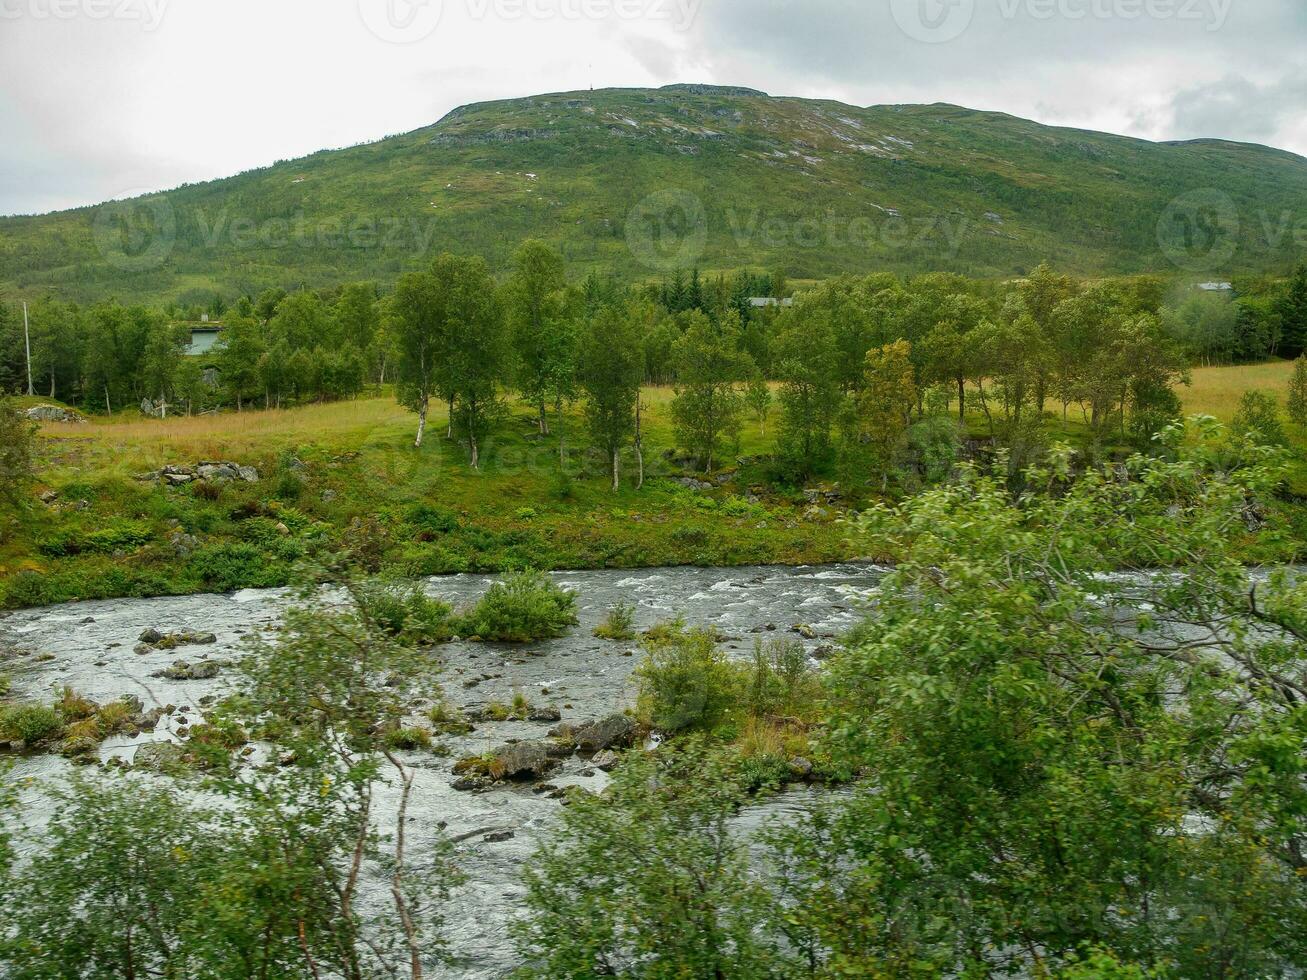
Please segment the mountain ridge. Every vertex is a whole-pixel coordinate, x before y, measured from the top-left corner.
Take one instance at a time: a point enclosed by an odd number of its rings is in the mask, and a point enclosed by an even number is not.
[[[1020,274],[1044,259],[1082,275],[1157,272],[1189,276],[1282,271],[1296,260],[1307,236],[1267,231],[1300,216],[1307,196],[1307,160],[1286,150],[1218,139],[1155,142],[1076,128],[1047,126],[1005,113],[944,103],[867,106],[775,96],[741,86],[685,85],[549,93],[459,106],[428,127],[132,199],[40,215],[0,217],[0,289],[48,292],[88,301],[107,296],[169,300],[208,290],[230,295],[272,285],[322,285],[360,277],[389,280],[445,249],[480,252],[501,269],[520,239],[540,236],[561,249],[575,268],[650,278],[682,266],[781,268],[800,279],[885,268],[906,273],[946,269],[984,277]]]

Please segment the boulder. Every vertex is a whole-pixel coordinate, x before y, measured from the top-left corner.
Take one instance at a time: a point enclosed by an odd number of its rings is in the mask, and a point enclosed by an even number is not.
[[[25,418],[31,421],[38,421],[68,423],[85,423],[86,419],[74,411],[59,406],[42,404],[28,408],[24,413]]]
[[[152,676],[175,680],[197,680],[210,679],[217,676],[221,666],[218,661],[203,661],[193,664],[179,660],[164,670],[154,673]]]
[[[547,707],[533,709],[528,716],[528,720],[532,722],[547,723],[553,723],[561,721],[561,712],[555,708]]]
[[[628,746],[632,740],[635,732],[635,726],[631,719],[621,714],[615,714],[582,727],[576,734],[575,739],[578,751],[584,754],[593,754],[609,748]]]
[[[160,771],[175,769],[184,763],[185,751],[180,744],[164,741],[142,744],[133,756],[132,764],[138,768]]]
[[[815,767],[811,761],[803,757],[797,756],[789,760],[788,765],[791,774],[795,779],[804,780],[811,778]]]
[[[595,754],[591,761],[593,766],[598,769],[605,772],[610,772],[620,763],[620,756],[615,752],[611,750],[605,750]]]
[[[509,745],[503,745],[495,749],[489,767],[490,774],[497,779],[532,779],[541,777],[555,763],[550,757],[544,744],[538,741],[528,740]]]

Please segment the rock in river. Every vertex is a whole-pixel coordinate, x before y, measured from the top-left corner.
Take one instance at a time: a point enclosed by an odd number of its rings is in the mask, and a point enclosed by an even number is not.
[[[585,726],[575,733],[576,749],[583,754],[591,754],[614,747],[624,747],[630,744],[635,732],[635,726],[630,718],[622,714],[615,714]]]

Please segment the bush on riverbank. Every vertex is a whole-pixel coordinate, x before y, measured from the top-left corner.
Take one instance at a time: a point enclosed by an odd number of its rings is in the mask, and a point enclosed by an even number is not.
[[[575,594],[556,585],[543,573],[530,570],[510,573],[494,584],[473,607],[457,616],[455,629],[462,635],[487,641],[527,643],[563,635],[568,627],[576,624]]]

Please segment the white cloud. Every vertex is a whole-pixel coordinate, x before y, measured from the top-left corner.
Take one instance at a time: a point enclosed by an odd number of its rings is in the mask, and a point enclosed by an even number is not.
[[[131,188],[159,187],[223,176],[273,161],[426,126],[460,103],[570,89],[702,81],[752,86],[777,94],[833,98],[860,104],[943,101],[1010,112],[1048,122],[1160,139],[1205,135],[1263,141],[1307,153],[1307,55],[1307,6],[1294,0],[583,0],[69,0],[74,17],[37,16],[49,0],[0,0],[0,214],[94,203]],[[945,44],[910,39],[891,15],[890,3],[902,4],[960,4],[971,12],[964,31]],[[359,1],[397,15],[441,13],[437,26],[412,44],[385,43],[364,25]],[[91,10],[146,9],[163,13],[156,30],[137,19],[91,16]],[[1210,16],[1180,17],[1181,9]]]

